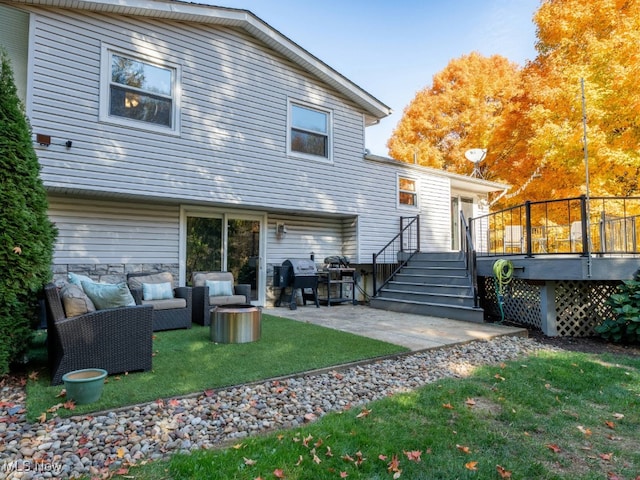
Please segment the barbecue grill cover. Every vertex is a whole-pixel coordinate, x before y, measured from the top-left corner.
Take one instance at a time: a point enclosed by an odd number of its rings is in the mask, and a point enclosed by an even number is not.
[[[313,276],[317,275],[317,270],[314,261],[307,259],[288,259],[283,262],[282,267],[289,267],[289,274],[294,277]]]

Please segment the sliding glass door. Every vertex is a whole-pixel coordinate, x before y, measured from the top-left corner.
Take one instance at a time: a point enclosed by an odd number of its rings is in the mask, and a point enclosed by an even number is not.
[[[232,273],[237,283],[251,284],[251,302],[260,304],[264,304],[264,284],[265,280],[262,254],[264,238],[263,227],[265,220],[263,216],[247,215],[238,215],[222,213],[208,216],[198,213],[186,213],[185,238],[186,242],[185,255],[185,273],[188,286],[194,271],[228,271]]]

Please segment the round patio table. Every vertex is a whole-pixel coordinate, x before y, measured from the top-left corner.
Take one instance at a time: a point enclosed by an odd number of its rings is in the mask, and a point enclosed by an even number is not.
[[[259,340],[261,336],[261,308],[248,304],[233,304],[218,306],[211,310],[210,335],[210,341],[218,343],[246,343]]]

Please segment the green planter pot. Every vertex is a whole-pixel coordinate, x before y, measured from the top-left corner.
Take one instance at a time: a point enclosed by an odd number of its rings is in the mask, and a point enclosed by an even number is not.
[[[107,375],[107,370],[96,368],[87,369],[77,370],[66,373],[62,378],[65,386],[67,399],[73,400],[78,404],[86,404],[95,402],[100,398],[104,384],[104,380]]]

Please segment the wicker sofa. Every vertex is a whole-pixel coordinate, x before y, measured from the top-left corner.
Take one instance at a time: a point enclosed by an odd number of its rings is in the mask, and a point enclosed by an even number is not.
[[[141,272],[127,274],[127,282],[137,305],[151,305],[153,308],[153,331],[187,328],[191,328],[192,322],[192,312],[193,304],[191,287],[179,287],[173,288],[173,277],[171,273],[167,272]],[[171,284],[171,290],[172,294],[170,298],[158,299],[146,299],[144,293],[144,284],[165,284],[167,283]]]
[[[235,285],[233,274],[229,272],[193,272],[192,277],[193,299],[193,321],[201,325],[210,326],[210,312],[212,308],[219,305],[240,304],[244,304],[249,301],[251,294],[251,286],[248,284],[241,284]],[[221,282],[229,284],[229,291],[224,294],[218,295],[214,294],[207,285],[208,280],[210,282]]]
[[[51,374],[51,385],[62,384],[62,375],[73,370],[88,368],[103,368],[110,374],[137,371],[146,371],[152,369],[152,306],[131,306],[99,310],[68,318],[66,317],[58,286],[49,283],[44,289],[47,312],[47,329],[48,361]]]

